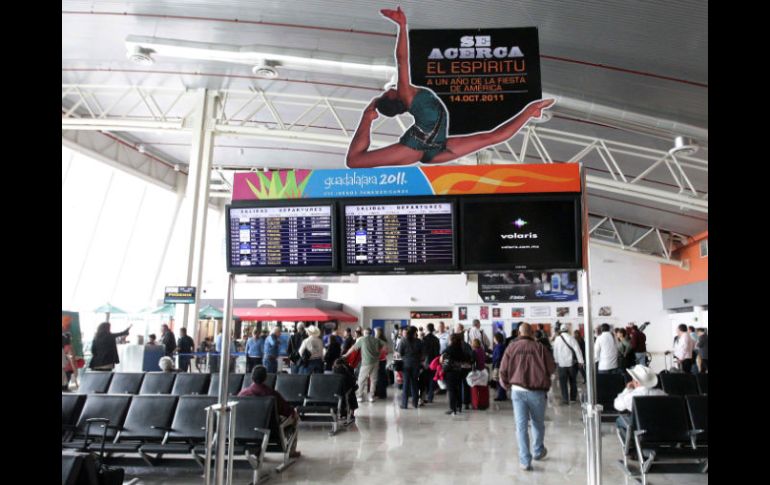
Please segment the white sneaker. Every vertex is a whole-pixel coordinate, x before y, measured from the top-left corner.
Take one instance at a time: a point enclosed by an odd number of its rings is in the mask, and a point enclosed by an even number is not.
[[[370,397],[369,400],[370,403],[376,402],[374,401],[376,400],[375,397]]]

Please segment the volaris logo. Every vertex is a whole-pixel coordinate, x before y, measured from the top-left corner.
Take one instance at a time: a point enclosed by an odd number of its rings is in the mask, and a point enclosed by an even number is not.
[[[520,229],[521,228],[528,223],[527,222],[527,221],[522,220],[520,217],[512,223],[515,226]]]

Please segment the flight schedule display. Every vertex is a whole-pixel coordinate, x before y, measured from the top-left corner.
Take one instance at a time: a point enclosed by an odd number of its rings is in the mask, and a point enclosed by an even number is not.
[[[245,273],[260,272],[301,272],[332,271],[336,269],[335,261],[333,212],[331,204],[322,206],[236,207],[229,207],[229,246],[228,265],[231,272]]]
[[[345,250],[343,264],[344,269],[353,271],[380,270],[450,270],[455,268],[454,204],[450,202],[428,202],[377,204],[353,204],[344,206],[344,228]]]

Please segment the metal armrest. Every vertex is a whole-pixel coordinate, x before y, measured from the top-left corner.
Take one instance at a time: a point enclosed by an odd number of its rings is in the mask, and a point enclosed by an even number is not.
[[[153,425],[149,428],[153,429],[157,429],[162,430],[168,432],[172,430],[172,428],[171,427],[159,426]],[[204,429],[206,428],[201,428]]]
[[[691,445],[694,450],[697,449],[697,439],[698,435],[703,434],[705,431],[701,429],[693,429],[688,432],[689,436],[690,434],[690,439]]]

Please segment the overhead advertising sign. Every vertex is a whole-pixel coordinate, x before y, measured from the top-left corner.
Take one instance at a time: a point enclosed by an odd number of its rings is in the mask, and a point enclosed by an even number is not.
[[[233,201],[287,199],[332,198],[395,196],[490,194],[581,192],[579,164],[518,164],[506,165],[444,166],[335,170],[290,170],[235,173],[233,185]]]
[[[577,271],[570,272],[508,272],[480,273],[478,281],[478,293],[484,302],[557,302],[578,301]],[[517,314],[515,310],[524,310],[513,308],[512,317],[523,317],[523,311]]]
[[[165,287],[164,304],[194,304],[196,300],[196,287]]]
[[[297,285],[297,298],[302,299],[321,299],[323,300],[328,299],[328,285],[325,285],[310,283],[307,284],[299,283]]]
[[[508,120],[530,103],[542,98],[538,32],[536,27],[520,28],[429,30],[409,30],[409,37],[411,77],[412,83],[432,90],[444,104],[449,114],[449,135],[462,135],[491,130]]]
[[[554,99],[541,100],[538,41],[536,28],[515,29],[408,30],[406,15],[399,7],[398,10],[383,9],[380,14],[398,26],[394,53],[397,69],[394,85],[390,85],[364,109],[347,151],[346,164],[347,168],[365,168],[424,163],[439,164],[449,162],[501,143],[511,138],[531,120],[541,119],[544,111],[553,105]],[[411,114],[412,121],[398,141],[384,147],[372,148],[371,135],[375,121],[381,117],[395,117],[406,113]]]

